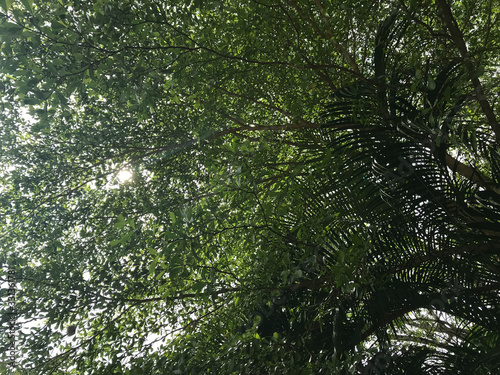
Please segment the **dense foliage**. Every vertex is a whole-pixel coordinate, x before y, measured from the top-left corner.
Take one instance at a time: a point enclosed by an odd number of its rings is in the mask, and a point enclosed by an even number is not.
[[[3,310],[0,352],[5,373],[42,374],[494,374],[500,367],[500,130],[498,119],[500,5],[494,0],[376,1],[278,0],[246,1],[62,1],[2,0],[0,18],[0,167],[0,254]],[[13,297],[4,284],[15,270],[15,330],[6,300]],[[16,354],[15,367],[10,356],[14,346]]]

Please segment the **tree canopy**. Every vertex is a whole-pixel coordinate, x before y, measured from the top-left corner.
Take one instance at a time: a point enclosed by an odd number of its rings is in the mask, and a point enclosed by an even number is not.
[[[126,0],[64,1],[2,0],[0,16],[0,255],[2,287],[1,354],[5,373],[32,374],[494,374],[500,367],[500,129],[498,119],[500,4],[493,0],[446,0],[330,1],[324,0],[194,1]],[[4,285],[15,274],[15,296]]]

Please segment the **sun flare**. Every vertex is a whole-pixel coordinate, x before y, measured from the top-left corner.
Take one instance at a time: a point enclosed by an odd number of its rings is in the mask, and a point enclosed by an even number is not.
[[[117,175],[117,178],[121,184],[131,179],[133,175],[132,172],[126,169],[122,169],[124,170],[120,170]]]

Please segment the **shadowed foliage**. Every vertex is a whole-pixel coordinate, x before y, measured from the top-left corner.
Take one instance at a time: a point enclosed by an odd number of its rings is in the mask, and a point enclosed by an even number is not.
[[[33,2],[0,2],[1,127],[0,218],[2,281],[10,287],[2,290],[2,372],[29,374],[495,374],[500,366],[500,133],[497,121],[499,6],[492,0],[453,2],[277,1],[179,1]],[[8,358],[15,337],[16,362]]]

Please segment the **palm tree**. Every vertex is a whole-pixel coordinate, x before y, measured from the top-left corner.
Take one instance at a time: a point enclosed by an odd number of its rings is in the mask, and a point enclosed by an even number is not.
[[[359,364],[356,371],[369,374],[458,373],[490,374],[500,367],[500,322],[498,312],[500,305],[500,155],[494,137],[480,116],[475,115],[476,98],[468,87],[467,67],[460,58],[451,58],[440,71],[433,69],[423,71],[411,66],[401,66],[395,56],[398,42],[407,35],[407,23],[394,14],[382,24],[376,38],[374,58],[374,78],[353,83],[335,92],[324,114],[325,130],[320,136],[331,152],[332,165],[341,165],[321,180],[306,184],[311,204],[328,211],[331,218],[326,227],[328,241],[322,247],[324,263],[337,287],[323,303],[330,311],[331,332],[319,334],[324,340],[323,348],[327,347],[340,358],[370,347],[378,353]]]
[[[295,193],[303,212],[289,211],[278,224],[287,230],[287,241],[302,276],[288,285],[258,330],[261,336],[284,335],[284,345],[294,352],[304,372],[311,371],[350,374],[491,374],[500,367],[500,256],[500,155],[493,136],[475,109],[477,102],[468,85],[466,67],[458,57],[437,65],[445,68],[422,71],[415,67],[400,65],[394,54],[398,41],[409,35],[406,22],[393,15],[383,22],[376,37],[373,80],[360,80],[335,91],[323,115],[324,129],[304,135],[301,146],[309,161],[302,168],[307,172],[294,177],[299,188]],[[269,353],[260,355],[272,362],[274,348]],[[250,368],[248,373],[257,373],[261,367]]]

